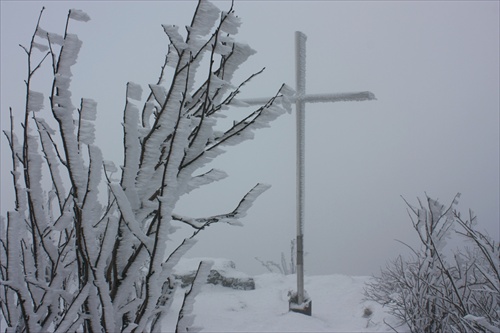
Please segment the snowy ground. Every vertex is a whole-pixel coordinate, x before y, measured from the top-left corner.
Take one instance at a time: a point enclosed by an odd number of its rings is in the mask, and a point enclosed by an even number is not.
[[[364,283],[371,277],[352,277],[341,275],[317,276],[305,276],[305,288],[312,300],[312,317],[288,311],[288,292],[296,289],[296,280],[295,275],[284,276],[279,274],[264,274],[255,277],[256,290],[238,290],[212,285],[205,285],[195,301],[194,308],[195,319],[194,326],[202,327],[201,332],[392,332],[391,328],[384,324],[383,319],[394,325],[394,319],[388,315],[380,305],[372,302],[363,301],[363,293]],[[369,318],[364,317],[366,307],[370,309],[372,314]],[[175,328],[164,325],[163,330],[172,332]],[[164,324],[174,322],[173,317],[167,317]],[[178,301],[184,290],[179,290]]]

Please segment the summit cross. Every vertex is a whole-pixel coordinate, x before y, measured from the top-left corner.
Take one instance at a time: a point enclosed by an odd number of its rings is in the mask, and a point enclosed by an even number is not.
[[[311,315],[310,300],[304,299],[304,273],[303,244],[305,209],[305,103],[318,103],[335,102],[376,100],[374,94],[368,91],[360,92],[320,94],[306,94],[306,44],[307,36],[299,31],[295,31],[295,58],[296,80],[296,90],[295,95],[290,98],[290,102],[295,103],[296,111],[296,159],[297,163],[296,178],[296,200],[297,234],[296,239],[297,249],[296,258],[297,290],[297,296],[296,307],[289,307],[294,311]],[[270,98],[245,99],[244,102],[250,105],[258,105],[268,102]],[[304,306],[310,308],[304,310]],[[303,303],[310,301],[307,305]]]

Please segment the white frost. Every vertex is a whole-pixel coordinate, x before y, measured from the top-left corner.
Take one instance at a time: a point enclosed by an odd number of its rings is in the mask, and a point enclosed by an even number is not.
[[[32,46],[35,48],[41,51],[42,52],[44,52],[48,50],[49,49],[46,45],[35,42],[34,43],[33,41]]]
[[[221,31],[234,35],[238,33],[238,29],[241,25],[241,19],[234,14],[234,11],[232,11],[228,13],[226,12],[222,12],[223,18],[224,16],[224,21],[221,26]]]
[[[65,37],[60,59],[58,65],[58,73],[64,75],[71,76],[70,67],[75,64],[76,64],[76,60],[78,56],[79,51],[82,45],[81,40],[74,34],[67,34]]]
[[[86,22],[90,20],[90,18],[88,14],[81,10],[77,9],[71,9],[70,12],[69,17],[74,20],[79,21]]]
[[[206,0],[201,0],[198,5],[197,11],[195,16],[193,20],[193,24],[188,29],[191,35],[200,36],[205,36],[210,32],[216,21],[219,18],[220,12],[218,8],[210,2]]]
[[[159,105],[163,105],[165,103],[166,99],[167,93],[164,87],[159,85],[151,84],[149,86],[155,98]]]
[[[79,138],[82,143],[89,145],[94,143],[95,137],[95,130],[94,121],[96,120],[97,112],[97,104],[94,100],[90,99],[82,99],[82,106],[80,111],[80,115],[81,119],[79,131]]]
[[[39,111],[43,109],[44,105],[43,100],[44,102],[44,97],[43,93],[30,90],[29,92],[28,99],[28,111],[30,112],[34,112]]]
[[[162,25],[163,28],[165,32],[168,36],[172,45],[173,45],[178,53],[187,47],[187,44],[185,43],[183,38],[178,31],[179,26],[171,25]]]
[[[195,297],[198,295],[201,290],[201,288],[206,282],[208,276],[213,265],[213,261],[201,261],[199,266],[190,290],[185,294],[184,302],[179,314],[179,320],[178,320],[176,332],[195,332],[201,328],[196,327],[192,327],[194,321],[193,306],[195,301]]]
[[[117,201],[118,206],[123,219],[134,235],[136,237],[144,244],[149,251],[152,251],[152,247],[154,241],[144,233],[140,227],[139,223],[137,222],[129,201],[120,185],[117,183],[110,183],[109,185],[112,192]]]
[[[50,44],[51,43],[59,45],[63,45],[64,41],[64,37],[58,34],[52,33],[47,32],[47,31],[40,27],[39,26],[35,34],[39,37],[50,40]]]
[[[132,82],[128,82],[127,85],[127,96],[132,99],[139,101],[141,100],[142,92],[142,87],[138,84]]]
[[[221,180],[227,177],[227,173],[221,170],[217,169],[211,169],[211,170],[204,174],[197,176],[191,178],[188,183],[185,193],[189,193],[193,190],[205,185]]]

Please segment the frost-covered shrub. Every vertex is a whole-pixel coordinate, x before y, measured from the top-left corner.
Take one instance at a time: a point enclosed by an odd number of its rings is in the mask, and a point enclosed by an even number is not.
[[[296,240],[292,239],[290,243],[290,259],[288,262],[284,253],[285,252],[281,252],[281,260],[279,264],[272,260],[264,261],[257,257],[254,258],[260,263],[271,273],[279,272],[280,274],[287,275],[296,274],[296,267],[295,260],[296,256],[295,245]]]
[[[448,208],[427,196],[426,205],[419,200],[419,207],[415,208],[408,204],[411,219],[422,243],[421,250],[413,250],[413,256],[408,259],[401,256],[390,262],[378,277],[374,277],[374,282],[368,283],[365,292],[365,297],[388,307],[390,313],[400,320],[400,324],[406,326],[413,332],[498,332],[500,326],[500,245],[490,238],[475,229],[476,218],[471,211],[469,219],[464,221],[453,207],[457,202],[458,194]],[[445,257],[446,240],[453,236],[462,237],[468,246],[454,252],[453,261]]]
[[[247,193],[235,209],[227,213],[206,217],[179,216],[174,209],[180,197],[199,187],[226,178],[222,170],[201,171],[209,162],[223,153],[225,147],[237,144],[252,137],[253,130],[264,127],[291,106],[288,100],[291,91],[284,86],[266,103],[224,130],[215,129],[220,111],[242,103],[235,99],[241,87],[258,73],[237,85],[232,85],[233,73],[256,51],[234,39],[240,23],[232,7],[224,13],[208,1],[200,0],[192,20],[185,33],[170,25],[162,26],[169,40],[168,51],[157,82],[150,85],[146,99],[142,100],[142,87],[132,82],[127,84],[123,121],[123,138],[124,160],[121,169],[104,159],[94,137],[97,102],[83,98],[76,108],[71,97],[72,67],[76,62],[82,42],[70,30],[74,21],[88,21],[89,17],[82,11],[70,9],[62,36],[42,29],[42,10],[29,45],[23,48],[27,56],[26,101],[20,128],[14,121],[15,112],[11,109],[11,128],[4,131],[12,153],[12,177],[15,195],[15,208],[0,220],[0,307],[7,332],[140,332],[161,330],[161,322],[171,305],[176,285],[173,281],[172,269],[187,250],[193,246],[196,234],[213,223],[240,224],[254,200],[270,186],[259,183]],[[178,331],[185,331],[192,323],[190,312],[194,297],[210,271],[209,263],[202,263],[197,274],[203,282],[195,280],[179,315]],[[36,79],[37,83],[45,80],[49,93],[48,100],[38,91],[33,79],[48,61],[53,75]],[[169,236],[177,229],[175,224],[183,224],[193,228],[193,234],[176,245]],[[196,72],[204,56],[210,60],[200,77]],[[107,199],[101,200],[98,191],[108,188]]]

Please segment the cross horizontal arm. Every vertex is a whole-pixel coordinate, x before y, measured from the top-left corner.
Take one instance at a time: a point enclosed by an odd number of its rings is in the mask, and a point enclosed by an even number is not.
[[[377,100],[374,94],[368,91],[364,92],[335,93],[327,94],[311,94],[305,95],[299,98],[297,95],[288,98],[291,103],[294,103],[298,100],[308,103],[316,103],[335,102],[356,101]],[[254,98],[250,99],[239,100],[249,105],[259,105],[267,103],[271,98]]]
[[[322,94],[309,94],[302,97],[303,101],[311,103],[336,102],[352,101],[356,101],[377,100],[374,94],[368,91],[363,92],[344,93]]]

